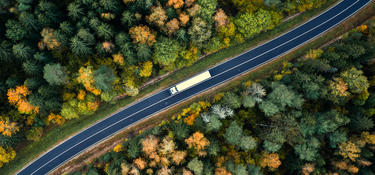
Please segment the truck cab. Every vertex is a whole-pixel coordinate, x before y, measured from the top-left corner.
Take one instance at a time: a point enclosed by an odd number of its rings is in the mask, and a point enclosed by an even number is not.
[[[173,95],[178,92],[177,91],[177,90],[175,86],[171,88],[170,89],[170,94]]]

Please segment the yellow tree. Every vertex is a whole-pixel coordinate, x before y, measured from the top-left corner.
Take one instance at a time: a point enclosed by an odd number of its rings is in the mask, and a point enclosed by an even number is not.
[[[56,48],[60,46],[60,44],[54,36],[53,34],[54,30],[50,28],[43,28],[43,29],[40,33],[42,37],[42,39],[38,44],[38,46],[42,51],[46,46],[48,50],[51,50]]]
[[[65,123],[65,118],[60,115],[52,113],[50,113],[50,114],[47,118],[48,122],[53,122],[51,123],[56,124],[60,126]]]
[[[14,149],[10,147],[4,148],[0,146],[0,166],[1,168],[4,164],[9,162],[15,158],[16,154],[15,150]]]
[[[142,64],[142,68],[139,74],[141,77],[147,77],[151,76],[153,65],[151,61],[147,61]]]
[[[180,13],[179,16],[179,20],[182,26],[185,26],[188,22],[190,18],[189,19],[189,15],[188,15],[184,12],[182,13]]]
[[[9,119],[8,118],[2,119],[0,117],[0,133],[5,136],[9,136],[9,137],[13,134],[19,130],[19,127],[18,127],[16,122],[9,122]]]
[[[344,158],[348,158],[352,161],[356,161],[356,159],[360,157],[360,155],[361,149],[354,143],[350,141],[342,143],[339,146],[339,155],[343,156]]]
[[[122,144],[119,144],[117,145],[113,148],[114,153],[115,152],[119,152],[123,150],[123,148]]]
[[[39,111],[39,107],[31,105],[31,104],[27,102],[26,96],[30,94],[32,94],[31,93],[25,85],[20,85],[22,86],[18,86],[14,89],[8,89],[7,95],[8,97],[9,103],[13,105],[16,105],[20,113],[29,114],[33,113],[38,113]]]
[[[159,138],[156,137],[152,135],[149,135],[143,139],[142,140],[141,142],[142,146],[142,150],[145,154],[149,156],[150,155],[152,155],[152,153],[156,152],[156,151],[158,147],[159,142]]]
[[[101,91],[98,89],[94,87],[93,66],[88,66],[86,67],[81,67],[79,70],[77,80],[80,83],[84,86],[86,90],[92,93],[97,96],[101,94]]]

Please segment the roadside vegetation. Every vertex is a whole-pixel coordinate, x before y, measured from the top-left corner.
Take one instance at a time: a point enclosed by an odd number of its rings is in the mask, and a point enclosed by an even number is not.
[[[329,4],[333,1],[279,1],[205,0],[159,0],[68,0],[55,2],[40,0],[0,0],[0,61],[3,65],[0,70],[0,167],[5,166],[15,159],[18,161],[10,171],[15,171],[60,140],[115,110],[121,105],[112,105],[116,96],[123,94],[131,96],[120,104],[128,104],[138,97],[139,87],[151,78],[178,69],[191,66],[200,56],[210,54],[222,49],[240,45],[240,49],[229,52],[231,57],[255,42],[251,41],[260,33],[278,27],[283,17]],[[305,19],[304,17],[279,27],[283,30]],[[217,54],[207,66],[223,59],[223,55]],[[140,93],[145,94],[157,88],[153,87]],[[280,30],[274,30],[268,36],[275,34]],[[18,159],[17,152],[21,152],[22,157]],[[310,16],[314,13],[306,14]]]
[[[374,124],[375,110],[375,65],[373,60],[375,56],[375,17],[365,25],[360,25],[346,34],[339,40],[322,49],[311,49],[302,56],[291,62],[283,62],[282,67],[265,78],[246,80],[236,87],[226,91],[215,94],[212,98],[194,102],[171,117],[171,121],[163,121],[159,125],[144,131],[116,146],[111,151],[71,174],[160,174],[207,175],[212,174],[221,175],[276,174],[325,174],[329,175],[340,174],[374,174],[375,150],[375,128]]]

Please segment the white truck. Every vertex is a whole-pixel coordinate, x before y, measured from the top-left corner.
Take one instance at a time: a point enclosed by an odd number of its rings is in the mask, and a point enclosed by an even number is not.
[[[182,91],[191,87],[210,78],[211,76],[210,72],[208,71],[206,71],[201,73],[197,75],[184,81],[175,85],[176,86],[171,87],[170,90],[171,95],[172,95],[180,91]]]

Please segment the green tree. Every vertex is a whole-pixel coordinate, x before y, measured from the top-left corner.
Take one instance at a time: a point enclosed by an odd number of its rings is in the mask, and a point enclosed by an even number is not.
[[[80,5],[74,2],[72,3],[70,3],[67,7],[68,12],[68,16],[74,19],[78,19],[82,17],[83,15],[84,17],[84,12],[83,8],[80,7]]]
[[[36,61],[29,59],[26,60],[26,61],[22,63],[23,70],[24,70],[26,74],[34,76],[40,75],[41,71],[41,68],[42,70],[40,63],[39,65]]]
[[[333,148],[337,148],[339,144],[343,143],[348,141],[347,133],[345,131],[341,130],[338,130],[334,131],[331,135],[330,133],[328,137],[329,139],[330,147]]]
[[[280,112],[280,110],[278,106],[273,103],[269,101],[264,101],[259,104],[259,108],[263,113],[264,111],[265,115],[269,117],[274,115],[279,112]]]
[[[298,145],[294,146],[295,153],[298,155],[301,160],[310,161],[315,161],[319,153],[318,152],[320,147],[320,143],[319,140],[313,137],[309,139],[303,144]]]
[[[273,26],[279,22],[279,18],[280,18],[277,14],[273,14],[269,11],[261,9],[260,9],[254,13],[240,13],[235,17],[234,22],[238,30],[245,38],[249,38],[259,33],[264,30],[268,29],[273,28]]]
[[[284,111],[287,106],[290,107],[300,109],[304,101],[304,100],[301,95],[298,94],[294,91],[289,88],[283,84],[277,83],[272,83],[272,85],[271,85],[273,90],[267,97],[267,101],[269,101],[276,105],[280,109],[278,110]]]
[[[241,139],[240,144],[239,142],[239,146],[242,150],[246,151],[251,150],[255,148],[256,148],[257,144],[256,140],[253,137],[249,136],[243,136]]]
[[[62,116],[67,119],[69,120],[70,119],[79,118],[78,111],[72,107],[69,103],[63,103],[61,111],[61,116]]]
[[[5,25],[6,27],[6,31],[5,36],[14,42],[19,41],[25,38],[27,34],[27,30],[25,30],[21,24],[18,21],[12,20],[11,19],[7,21]]]
[[[28,59],[26,58],[31,58],[32,53],[33,55],[33,50],[28,46],[22,43],[17,43],[19,44],[13,45],[12,49],[14,56],[15,56],[20,59],[23,60]]]
[[[146,44],[138,44],[136,48],[137,52],[137,56],[140,62],[141,61],[145,61],[150,60],[150,59],[152,56],[152,52],[150,47]]]
[[[207,21],[212,21],[212,17],[215,12],[216,12],[217,2],[218,4],[217,0],[197,0],[197,2],[195,2],[201,6],[200,12],[200,16],[201,18],[206,20]]]
[[[254,98],[251,96],[245,95],[247,96],[242,96],[242,105],[247,108],[251,108],[254,107],[256,102]]]
[[[90,48],[88,44],[77,37],[73,37],[71,40],[71,42],[70,46],[73,53],[79,56],[86,56],[92,53],[92,48]]]
[[[114,31],[113,30],[110,25],[106,24],[107,23],[103,23],[97,27],[97,32],[98,36],[105,39],[106,40],[110,40],[113,36]]]
[[[178,41],[171,39],[163,37],[157,41],[154,46],[154,51],[153,58],[156,63],[158,63],[163,66],[167,66],[174,63],[178,57],[178,54],[181,48],[181,47],[178,42]]]
[[[240,99],[235,93],[231,92],[226,92],[222,100],[222,103],[230,108],[236,109],[241,107],[241,104]]]
[[[340,76],[347,85],[348,85],[348,89],[353,93],[359,94],[360,93],[363,91],[368,89],[369,88],[369,84],[366,76],[364,76],[362,71],[357,69],[354,67],[351,68],[341,73],[340,72]]]
[[[246,170],[246,166],[242,164],[237,164],[239,165],[236,165],[233,171],[233,174],[236,175],[247,175],[250,173]]]
[[[350,120],[349,118],[341,114],[335,110],[330,110],[330,111],[322,113],[317,113],[317,133],[322,134],[328,133],[329,132],[333,132],[339,128],[341,126],[348,124]]]
[[[210,118],[208,124],[207,122],[206,130],[207,132],[216,131],[220,130],[220,129],[222,125],[222,124],[217,115],[213,114],[212,114]]]
[[[266,135],[265,140],[263,144],[263,148],[264,147],[266,151],[271,152],[277,152],[283,145],[286,141],[285,135],[280,129],[276,128],[275,129],[271,129],[273,130],[268,134]]]
[[[112,85],[116,78],[116,77],[113,70],[109,67],[105,66],[101,66],[98,70],[95,70],[93,76],[94,76],[95,86],[97,88],[103,91],[109,91],[112,89]]]
[[[196,157],[190,161],[187,166],[189,169],[193,171],[195,175],[201,175],[203,172],[203,162],[198,159],[198,157]]]
[[[187,124],[186,126],[186,123],[182,121],[177,122],[173,123],[171,127],[172,127],[172,130],[176,138],[176,139],[181,140],[183,140],[189,136],[189,128]]]
[[[240,142],[242,138],[243,134],[243,130],[241,126],[237,124],[237,122],[236,121],[232,121],[229,126],[225,131],[224,137],[227,143],[234,145],[238,145]]]
[[[124,11],[122,14],[121,23],[125,26],[129,28],[130,28],[136,24],[136,18],[134,14],[135,13],[133,13],[129,11]]]
[[[58,64],[46,64],[44,67],[44,73],[43,78],[51,85],[61,85],[67,83],[68,79],[68,76],[66,72],[65,67],[61,66],[58,62]]]
[[[191,41],[194,45],[198,46],[201,46],[210,39],[210,38],[212,34],[211,29],[211,25],[210,25],[205,21],[202,19],[198,17],[197,17],[193,19],[192,24],[189,28],[188,31],[188,35],[189,33]]]

